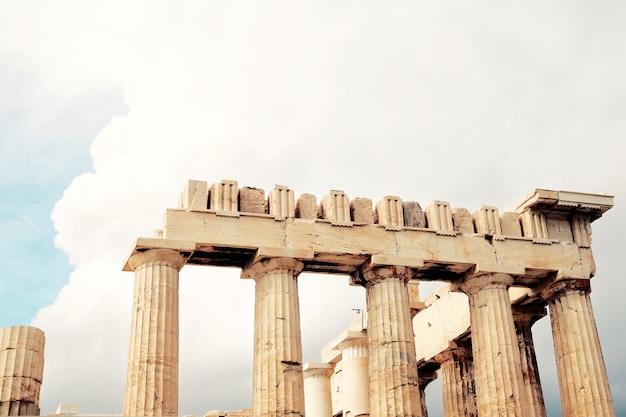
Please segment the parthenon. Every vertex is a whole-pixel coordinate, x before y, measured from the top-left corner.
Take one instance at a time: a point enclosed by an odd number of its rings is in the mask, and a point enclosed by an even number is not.
[[[545,416],[530,327],[549,307],[563,412],[567,416],[616,416],[589,296],[595,266],[591,248],[591,224],[613,206],[613,197],[607,195],[537,189],[504,211],[485,205],[472,213],[464,208],[452,208],[447,201],[435,201],[423,210],[419,203],[388,195],[375,204],[368,198],[349,199],[343,191],[332,190],[318,202],[316,196],[304,193],[296,199],[293,190],[279,184],[266,195],[263,189],[239,186],[236,181],[224,180],[210,185],[204,181],[188,180],[177,208],[166,210],[163,228],[152,238],[138,238],[122,269],[136,273],[123,414],[127,416],[178,416],[178,282],[180,269],[187,264],[241,268],[241,277],[255,281],[252,417],[299,415],[309,417],[342,415],[401,416],[427,416],[423,390],[440,368],[445,416]],[[367,318],[363,328],[351,329],[330,344],[326,362],[303,366],[297,279],[301,271],[349,275],[351,284],[365,287]],[[331,406],[331,379],[338,360],[342,361],[343,398],[340,411]],[[419,300],[419,281],[442,281],[450,284],[430,298]],[[316,384],[305,389],[305,378],[318,377]]]

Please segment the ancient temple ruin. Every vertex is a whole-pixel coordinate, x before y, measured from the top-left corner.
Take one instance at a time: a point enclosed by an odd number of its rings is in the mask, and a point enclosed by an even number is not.
[[[334,415],[330,385],[336,364],[341,361],[343,394],[340,411],[345,415],[398,416],[426,416],[423,390],[439,368],[443,382],[445,415],[516,416],[545,415],[529,326],[549,308],[564,415],[615,416],[613,404],[589,296],[595,266],[591,250],[591,223],[614,205],[612,196],[537,189],[501,214],[497,207],[484,206],[472,213],[463,208],[452,208],[448,202],[438,200],[425,208],[389,195],[374,205],[367,197],[350,200],[343,191],[333,190],[318,202],[315,196],[305,193],[296,200],[293,190],[278,185],[266,196],[263,190],[249,187],[239,188],[236,181],[221,181],[210,186],[205,181],[189,181],[181,196],[179,208],[167,210],[163,227],[154,238],[138,238],[123,270],[135,272],[134,298],[123,414],[127,416],[178,416],[178,279],[180,269],[187,264],[240,267],[242,278],[254,279],[256,286],[252,413],[253,417],[305,415],[305,376],[307,381],[307,417]],[[365,286],[367,309],[366,329],[351,329],[330,344],[324,363],[306,365],[303,370],[297,285],[298,276],[302,271],[350,275],[352,284]],[[445,281],[450,286],[422,303],[415,295],[418,281]],[[465,297],[465,304],[454,299],[456,294]]]

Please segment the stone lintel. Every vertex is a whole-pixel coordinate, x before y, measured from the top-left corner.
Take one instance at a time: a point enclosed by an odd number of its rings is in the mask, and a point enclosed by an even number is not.
[[[303,373],[307,374],[307,371],[312,371],[312,372],[320,370],[332,370],[334,369],[334,365],[330,363],[324,362],[306,362],[303,366]]]
[[[369,267],[386,266],[404,266],[410,268],[420,268],[424,266],[424,262],[422,260],[413,258],[394,256],[376,255],[372,255],[369,262]]]
[[[439,236],[434,230],[420,229],[386,230],[384,226],[364,224],[351,227],[336,227],[327,221],[294,218],[278,221],[266,214],[240,212],[240,217],[223,217],[212,211],[194,211],[170,209],[166,212],[163,238],[140,238],[131,254],[143,250],[162,248],[171,248],[189,255],[188,264],[234,267],[242,268],[258,257],[294,257],[305,262],[304,272],[313,272],[349,275],[360,269],[370,260],[374,265],[403,266],[413,269],[413,279],[454,282],[472,271],[501,272],[516,276],[516,285],[534,286],[557,271],[568,277],[588,277],[594,269],[592,256],[581,253],[584,249],[573,242],[556,241],[549,245],[535,245],[531,239],[520,237],[508,237],[503,241],[489,240],[475,234],[459,234],[455,236]],[[130,270],[126,264],[124,270]]]
[[[133,248],[125,260],[122,271],[133,271],[129,263],[130,258],[135,254],[153,249],[170,249],[180,251],[187,259],[196,250],[196,243],[190,241],[155,238],[138,238]]]

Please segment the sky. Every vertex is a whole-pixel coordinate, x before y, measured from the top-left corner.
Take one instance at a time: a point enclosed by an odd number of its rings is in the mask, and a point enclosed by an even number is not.
[[[473,211],[487,204],[503,209],[537,188],[615,195],[615,207],[591,225],[597,272],[592,281],[592,301],[617,413],[626,416],[626,371],[624,319],[626,310],[621,291],[623,239],[626,221],[624,156],[626,152],[626,3],[619,1],[434,2],[314,1],[183,1],[4,1],[0,7],[0,326],[35,325],[46,333],[45,368],[40,403],[42,414],[53,413],[60,402],[78,403],[80,413],[121,413],[130,321],[133,274],[121,268],[137,237],[150,237],[161,227],[164,210],[175,206],[188,178],[215,183],[225,178],[268,191],[278,184],[289,186],[296,194],[313,193],[319,200],[331,190],[344,190],[349,198],[394,195],[425,206],[438,199]],[[248,408],[251,396],[254,283],[239,278],[239,270],[185,266],[180,275],[180,414],[203,415],[207,410]],[[320,348],[349,325],[357,309],[365,307],[364,289],[348,286],[348,277],[304,274],[299,277],[304,361],[320,361]],[[543,318],[533,329],[548,415],[561,415],[549,318]],[[441,415],[441,382],[435,380],[427,389],[430,416]]]

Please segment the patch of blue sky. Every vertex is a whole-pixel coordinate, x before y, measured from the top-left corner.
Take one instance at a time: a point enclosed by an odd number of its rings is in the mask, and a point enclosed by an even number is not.
[[[118,89],[87,93],[61,100],[57,97],[42,95],[35,74],[15,70],[10,77],[14,83],[10,86],[2,85],[0,90],[11,94],[0,97],[0,267],[2,271],[0,278],[0,326],[27,325],[39,309],[52,303],[58,292],[68,281],[71,267],[65,254],[54,246],[55,229],[50,216],[54,206],[74,177],[92,170],[89,149],[94,138],[115,115],[123,114],[127,111]]]

